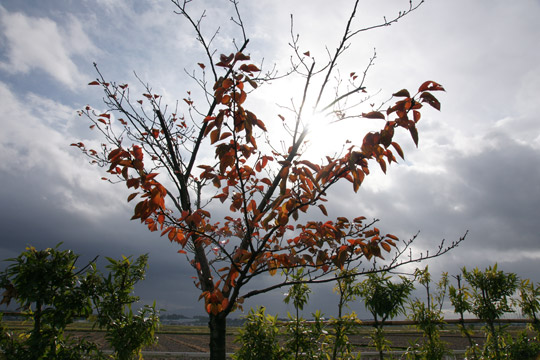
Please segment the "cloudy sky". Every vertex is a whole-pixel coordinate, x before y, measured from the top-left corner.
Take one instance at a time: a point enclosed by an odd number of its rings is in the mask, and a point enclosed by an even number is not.
[[[416,89],[425,79],[442,83],[448,92],[438,95],[442,103],[442,112],[426,109],[419,125],[420,145],[417,150],[407,136],[401,139],[407,159],[391,166],[386,177],[375,169],[355,196],[347,183],[332,191],[329,209],[333,216],[380,218],[380,228],[406,239],[420,231],[417,249],[433,249],[443,239],[453,242],[469,230],[467,240],[450,253],[428,264],[436,278],[443,270],[456,275],[462,266],[484,268],[497,262],[502,269],[539,282],[540,238],[540,100],[537,87],[540,82],[540,1],[469,0],[426,0],[425,4],[395,25],[356,36],[339,65],[341,73],[362,72],[376,48],[377,57],[366,78],[367,93],[374,95],[370,102],[381,103],[392,93],[403,88]],[[156,299],[159,307],[188,315],[204,313],[191,279],[192,271],[174,245],[129,219],[133,210],[126,202],[127,191],[120,185],[115,186],[101,181],[102,172],[90,164],[70,143],[97,139],[76,111],[88,104],[100,108],[101,94],[97,88],[85,85],[96,77],[92,63],[97,62],[106,78],[120,82],[137,83],[133,71],[172,104],[197,87],[185,73],[194,71],[205,57],[185,19],[173,13],[174,5],[166,0],[59,0],[38,2],[3,0],[0,6],[0,161],[0,258],[15,257],[28,244],[44,248],[62,242],[84,256],[80,263],[97,255],[114,257],[150,253],[150,267],[147,279],[137,290],[146,304]],[[249,54],[268,68],[286,69],[290,53],[290,14],[294,14],[295,33],[300,33],[300,48],[324,62],[327,46],[332,52],[341,36],[352,1],[298,0],[294,1],[239,1],[250,44]],[[232,52],[231,38],[241,35],[229,19],[234,11],[226,0],[195,1],[191,4],[194,15],[208,9],[203,28],[208,36],[221,26],[215,42],[218,54]],[[301,82],[277,82],[252,95],[258,116],[268,124],[278,119],[279,106],[301,95]],[[362,1],[353,28],[363,28],[391,18],[408,7],[408,0]],[[358,141],[364,136],[352,124],[341,124],[335,128],[312,132],[313,156],[319,156],[320,149],[341,144],[343,136]],[[337,300],[329,287],[315,288],[310,310],[318,308],[332,315]],[[281,304],[283,290],[250,301],[247,305],[265,304],[271,312],[283,314],[288,308]],[[352,307],[361,311],[361,303]]]

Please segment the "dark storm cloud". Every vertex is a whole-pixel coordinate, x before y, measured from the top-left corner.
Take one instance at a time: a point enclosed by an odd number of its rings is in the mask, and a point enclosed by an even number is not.
[[[469,229],[467,240],[447,255],[428,263],[436,278],[443,270],[455,275],[462,266],[483,268],[498,262],[501,269],[540,281],[536,265],[540,257],[540,223],[537,218],[540,200],[540,126],[536,84],[540,81],[540,52],[532,45],[538,37],[538,2],[428,2],[408,18],[383,31],[370,33],[352,46],[354,57],[341,63],[344,72],[362,69],[374,46],[378,46],[378,65],[369,72],[370,92],[384,85],[390,93],[403,84],[416,85],[430,77],[442,82],[449,92],[441,95],[442,113],[427,112],[420,122],[420,147],[416,150],[407,136],[401,141],[408,159],[390,167],[386,176],[381,175],[376,164],[358,194],[352,195],[351,184],[344,182],[329,193],[328,209],[332,216],[380,218],[378,228],[406,239],[420,231],[415,250],[435,249],[441,239],[456,240]],[[100,95],[85,87],[87,76],[93,77],[91,63],[96,59],[109,79],[133,82],[132,70],[164,92],[165,99],[181,99],[195,84],[188,82],[182,68],[193,69],[204,56],[193,37],[167,1],[140,5],[127,1],[88,1],[68,7],[28,8],[25,2],[9,1],[0,10],[3,29],[8,24],[21,31],[4,31],[0,37],[0,105],[2,109],[0,141],[0,258],[15,256],[28,244],[44,248],[62,241],[88,261],[96,255],[115,257],[150,253],[148,279],[137,288],[144,304],[157,300],[159,307],[189,315],[204,312],[192,279],[194,272],[183,256],[177,254],[178,247],[133,221],[123,185],[114,186],[98,180],[104,174],[89,166],[69,143],[76,141],[97,141],[74,111],[89,102],[99,108]],[[327,1],[294,3],[263,1],[246,5],[246,21],[252,28],[252,57],[288,62],[289,54],[273,50],[288,50],[290,13],[299,12],[297,19],[303,45],[314,53],[340,38],[342,29],[310,34],[311,20],[326,12],[328,22],[340,20],[346,8],[337,7],[321,12]],[[260,92],[268,91],[256,113],[270,125],[280,110],[271,107],[275,100],[270,90],[287,100],[294,95],[291,84],[275,83]],[[319,308],[331,314],[337,302],[330,285],[314,287],[309,312]],[[267,305],[270,312],[285,315],[287,307],[282,304],[284,288],[248,301],[245,306]],[[48,46],[29,46],[25,41],[31,41],[35,33],[48,35]],[[226,53],[231,47],[229,40],[219,36],[215,44]],[[277,280],[266,276],[249,285],[259,287]],[[347,129],[356,142],[364,135]],[[311,214],[316,219],[325,219],[316,208]],[[379,2],[371,11],[386,13]],[[224,216],[217,209],[212,220]],[[374,19],[361,17],[360,25]],[[322,44],[318,34],[331,40]],[[397,9],[409,3],[396,1]],[[210,22],[204,31],[213,32]],[[324,141],[332,137],[325,132]],[[217,15],[222,9],[212,8]]]

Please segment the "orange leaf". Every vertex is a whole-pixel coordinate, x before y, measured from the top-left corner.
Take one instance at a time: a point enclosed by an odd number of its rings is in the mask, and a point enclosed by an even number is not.
[[[173,241],[173,240],[176,236],[176,234],[177,230],[175,228],[171,228],[171,229],[168,234],[168,237],[171,242]]]
[[[163,214],[159,214],[161,215],[158,215],[157,219],[158,223],[163,225],[163,224],[165,220],[165,216]]]
[[[222,83],[222,87],[223,89],[227,89],[231,87],[233,84],[233,80],[229,78],[225,78],[227,79],[224,79]]]
[[[210,134],[211,145],[212,144],[213,144],[219,140],[220,130],[218,129],[214,129]]]

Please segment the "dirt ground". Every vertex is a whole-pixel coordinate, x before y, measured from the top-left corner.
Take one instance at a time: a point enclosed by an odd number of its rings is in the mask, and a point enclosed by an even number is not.
[[[158,344],[144,350],[156,352],[189,352],[204,353],[209,352],[208,340],[208,335],[196,335],[159,333],[158,337]],[[387,338],[392,344],[394,350],[406,350],[406,348],[417,341],[421,341],[421,334],[415,331],[399,331],[399,333],[387,332]],[[443,333],[442,340],[448,343],[450,348],[456,350],[464,350],[468,345],[468,340],[457,333]],[[369,346],[370,339],[367,333],[349,336],[349,340],[354,347],[354,351],[373,351],[374,349]],[[103,333],[95,332],[83,332],[79,333],[75,332],[74,335],[84,337],[90,340],[101,344],[104,349],[108,348]],[[234,335],[227,336],[227,351],[232,353],[240,346],[234,342]],[[483,334],[478,333],[474,338],[475,342],[482,344],[484,340]]]

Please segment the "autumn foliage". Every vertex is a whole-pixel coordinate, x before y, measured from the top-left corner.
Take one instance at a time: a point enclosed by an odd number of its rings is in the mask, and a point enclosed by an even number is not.
[[[375,258],[386,259],[385,269],[392,269],[404,263],[398,258],[412,242],[406,241],[398,248],[398,237],[382,231],[364,217],[354,214],[351,218],[339,217],[334,220],[314,221],[310,208],[319,209],[324,216],[329,216],[326,206],[328,190],[340,181],[348,181],[356,193],[370,171],[373,161],[386,173],[388,165],[404,157],[403,149],[394,138],[398,131],[408,132],[416,146],[419,140],[418,126],[424,104],[440,110],[440,103],[432,93],[445,90],[435,81],[425,81],[412,96],[406,88],[393,94],[393,104],[384,111],[380,106],[358,116],[346,115],[341,105],[346,99],[365,91],[364,78],[351,73],[352,90],[336,95],[325,107],[323,94],[348,41],[359,32],[351,30],[351,21],[356,14],[357,1],[335,55],[319,69],[309,51],[301,52],[297,37],[291,44],[297,60],[288,76],[299,75],[305,82],[303,93],[291,117],[278,116],[290,131],[281,152],[269,145],[267,124],[249,106],[249,94],[275,78],[269,73],[263,74],[260,64],[252,60],[246,49],[250,41],[245,37],[235,52],[215,58],[209,44],[201,32],[200,21],[192,18],[186,9],[188,2],[173,1],[179,11],[193,26],[198,39],[208,55],[206,63],[197,63],[201,76],[214,75],[211,84],[193,77],[202,89],[207,102],[194,100],[190,92],[173,110],[162,103],[162,96],[143,83],[145,90],[141,96],[131,94],[130,86],[106,81],[97,67],[98,78],[88,85],[100,87],[104,92],[107,111],[97,111],[88,106],[79,113],[91,121],[91,128],[100,132],[104,141],[99,149],[89,149],[81,142],[72,144],[82,150],[95,164],[105,167],[110,182],[122,182],[133,191],[126,199],[134,204],[133,219],[143,222],[151,232],[157,232],[179,245],[179,253],[184,254],[195,270],[195,281],[211,319],[223,319],[246,298],[288,285],[288,280],[276,275],[274,285],[243,292],[244,286],[261,274],[275,275],[285,269],[304,268],[305,281],[313,283],[335,281],[335,275],[344,269],[354,269],[362,264],[364,271],[375,271],[370,262]],[[368,132],[360,143],[350,142],[340,155],[327,156],[322,162],[307,158],[303,152],[311,116],[323,112],[333,121],[346,121],[353,117],[385,123],[379,131]],[[306,100],[313,91],[317,98],[310,114],[306,113]],[[233,21],[244,30],[236,1],[232,1],[238,17]],[[440,247],[431,257],[440,255],[457,245],[453,243],[448,247]],[[389,25],[416,8],[411,8],[383,26]],[[312,85],[319,74],[324,77],[318,86]],[[421,257],[409,257],[405,262],[418,261]],[[217,208],[226,215],[215,216]],[[397,249],[394,255],[386,255]]]
[[[266,131],[265,124],[252,112],[245,108],[246,86],[257,87],[251,76],[259,71],[256,65],[243,63],[250,57],[239,52],[228,56],[222,55],[216,66],[224,67],[227,76],[219,79],[214,86],[215,113],[202,118],[201,140],[207,138],[214,147],[217,165],[197,165],[202,172],[196,177],[184,171],[172,173],[175,182],[181,191],[193,180],[211,182],[219,191],[213,197],[223,203],[228,201],[231,214],[238,213],[240,217],[227,216],[223,224],[211,222],[211,214],[203,209],[180,205],[179,216],[174,216],[179,204],[174,201],[167,206],[165,200],[170,192],[157,178],[158,172],[150,172],[145,164],[145,153],[140,145],[134,144],[127,148],[121,145],[111,149],[105,147],[106,158],[95,159],[109,164],[107,172],[120,178],[128,188],[136,191],[128,196],[128,202],[138,198],[132,218],[145,223],[150,231],[158,231],[181,246],[181,253],[189,252],[197,254],[197,249],[211,249],[210,253],[217,258],[224,255],[229,265],[212,271],[211,286],[205,285],[202,292],[208,313],[229,312],[234,304],[228,298],[236,287],[239,277],[244,283],[257,274],[266,271],[273,275],[280,269],[302,266],[325,273],[343,269],[345,265],[365,257],[368,261],[374,256],[383,259],[383,255],[396,246],[397,237],[390,234],[382,234],[378,228],[367,226],[364,216],[350,220],[341,216],[336,221],[296,223],[300,213],[306,213],[311,206],[317,205],[325,216],[327,211],[324,205],[326,191],[340,179],[348,180],[356,193],[369,172],[369,160],[375,160],[385,173],[389,164],[397,161],[393,150],[404,159],[403,149],[394,139],[395,130],[401,128],[409,132],[414,143],[418,144],[417,125],[421,117],[420,110],[425,103],[439,110],[440,103],[431,92],[445,90],[441,85],[433,81],[424,82],[413,97],[405,88],[392,95],[398,99],[386,112],[374,111],[362,114],[363,118],[386,120],[385,125],[379,132],[367,132],[360,147],[351,145],[344,156],[337,158],[327,157],[327,163],[316,164],[308,160],[296,159],[298,153],[264,155],[258,151],[255,131]],[[181,129],[187,126],[173,114],[166,122],[160,111],[158,101],[160,95],[142,94],[153,109],[159,122],[140,133],[140,141],[151,145],[161,144],[169,158],[171,169],[182,168],[175,149],[181,136],[172,132],[172,125]],[[101,81],[94,81],[89,85],[101,85],[112,101],[118,103],[127,97],[127,85],[116,85]],[[106,132],[112,128],[110,112],[98,115],[94,125]],[[263,171],[272,162],[278,170],[272,180]],[[71,144],[78,147],[91,156],[99,157],[96,150],[87,150],[83,143]],[[227,246],[232,236],[240,239],[232,253]],[[196,256],[191,262],[200,274],[203,266]],[[148,156],[150,162],[161,161],[151,150]],[[87,108],[82,113],[95,120],[92,108]],[[126,120],[118,119],[119,124],[128,128]],[[287,237],[287,233],[299,235]]]

